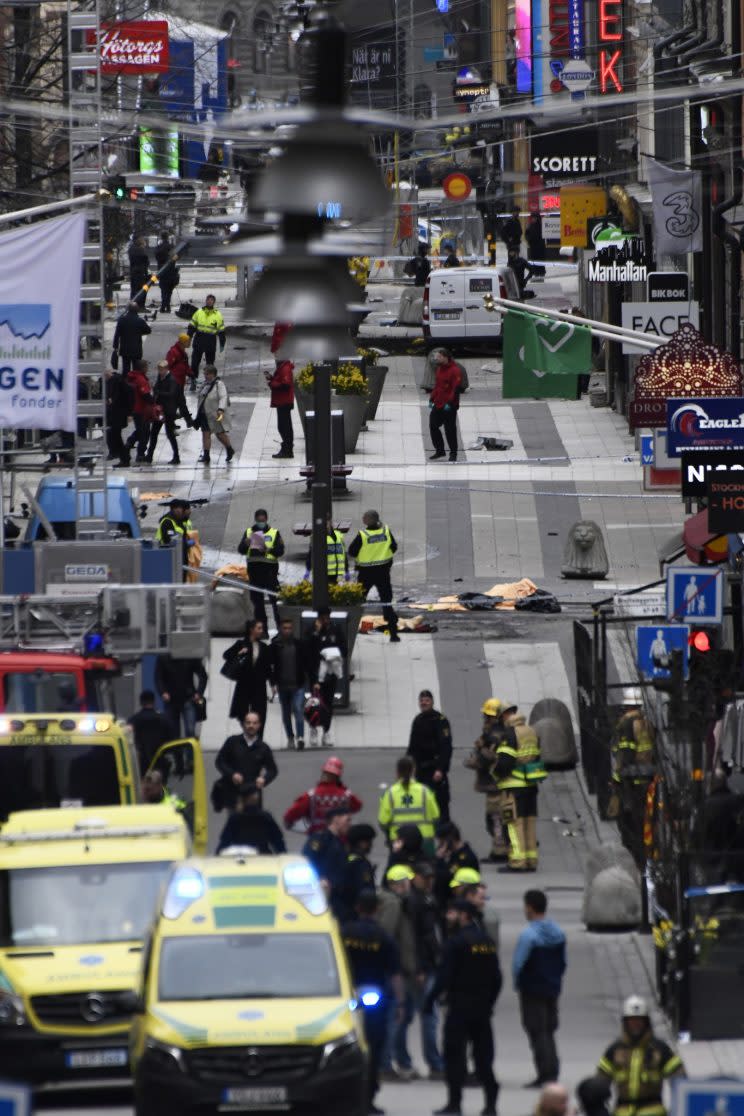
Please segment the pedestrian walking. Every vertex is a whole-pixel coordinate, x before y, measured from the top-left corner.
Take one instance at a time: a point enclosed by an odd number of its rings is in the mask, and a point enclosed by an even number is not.
[[[320,698],[326,710],[326,716],[320,742],[323,747],[332,747],[331,728],[337,683],[343,678],[348,652],[345,636],[340,626],[332,621],[330,609],[322,606],[318,611],[312,628],[305,638],[304,644],[306,669],[311,687],[318,686]],[[317,742],[317,732],[313,732],[310,743],[313,747]]]
[[[397,1079],[409,1081],[417,1077],[407,1045],[408,1028],[414,1017],[414,993],[417,961],[416,954],[416,941],[409,903],[410,891],[415,872],[406,865],[399,864],[388,868],[385,877],[385,886],[378,894],[378,921],[394,940],[399,951],[402,982],[402,993],[399,1011],[389,1013],[387,1034],[382,1057],[382,1070],[385,1075]]]
[[[171,304],[172,294],[180,279],[180,271],[176,264],[173,244],[167,232],[162,232],[155,249],[155,255],[158,272],[158,282],[161,293],[161,299],[160,312],[167,313],[171,311]]]
[[[266,595],[262,590],[268,591],[269,599],[278,631],[280,621],[276,599],[279,587],[279,559],[285,554],[285,546],[280,531],[270,525],[267,509],[257,508],[254,514],[252,524],[246,528],[237,547],[239,554],[245,556],[249,585],[256,587],[249,593],[255,617],[267,625]]]
[[[399,952],[391,935],[378,923],[378,897],[372,889],[359,894],[356,907],[356,917],[345,925],[343,931],[344,944],[351,971],[353,984],[359,993],[362,1002],[364,1028],[368,1051],[368,1113],[372,1116],[384,1116],[384,1111],[374,1104],[379,1087],[379,1077],[390,1014],[402,1011],[402,983]]]
[[[507,265],[513,272],[519,288],[520,297],[524,298],[528,282],[533,278],[536,273],[536,269],[522,256],[517,248],[509,247],[507,257]],[[529,297],[534,297],[534,292],[530,292]]]
[[[230,404],[230,397],[224,382],[220,379],[215,365],[206,365],[204,382],[198,393],[197,412],[193,423],[196,428],[201,430],[203,451],[199,461],[208,466],[211,462],[211,441],[213,433],[226,450],[226,464],[230,463],[235,453],[229,434],[231,427],[229,414]]]
[[[666,1043],[655,1036],[651,1026],[648,1005],[642,997],[633,994],[624,1001],[622,1012],[622,1033],[619,1039],[609,1046],[600,1060],[597,1069],[598,1075],[611,1083],[615,1090],[614,1116],[667,1116],[663,1101],[663,1087],[666,1080],[685,1073],[681,1059]]]
[[[117,320],[112,345],[112,362],[116,368],[120,356],[122,367],[122,372],[125,376],[130,370],[134,362],[143,358],[143,337],[151,333],[151,327],[140,315],[140,306],[132,300],[128,305],[126,310]]]
[[[194,545],[194,540],[189,536],[185,525],[187,520],[189,505],[186,501],[177,498],[170,501],[169,509],[160,519],[155,536],[155,540],[159,548],[174,547],[180,547],[180,563],[182,571],[182,580],[186,582],[189,549]]]
[[[522,836],[526,867],[530,871],[537,871],[539,854],[537,835],[538,795],[539,786],[547,777],[541,754],[539,737],[533,726],[527,724],[525,716],[515,706],[511,712],[505,710],[503,723],[515,733],[518,753],[517,766],[524,778],[526,785],[518,794],[518,803],[520,814],[524,821]]]
[[[511,216],[503,223],[501,230],[501,238],[507,249],[514,248],[519,251],[521,244],[523,232],[520,217],[520,210],[518,206],[514,206],[511,212]]]
[[[262,738],[263,721],[256,712],[248,712],[241,720],[242,732],[227,737],[216,757],[216,768],[220,775],[212,790],[212,804],[217,813],[224,808],[232,810],[236,802],[239,788],[245,784],[253,784],[261,791],[277,778],[278,770],[271,748]]]
[[[397,780],[392,786],[383,791],[379,804],[378,821],[390,844],[396,838],[400,826],[406,823],[416,825],[422,836],[425,856],[434,856],[434,841],[435,827],[439,817],[439,809],[433,792],[414,778],[414,766],[412,758],[406,755],[399,759],[396,766]]]
[[[417,253],[405,264],[404,273],[414,280],[413,286],[423,288],[431,271],[431,264],[428,258],[428,245],[425,243],[420,243],[417,249]]]
[[[106,439],[109,461],[117,461],[121,465],[129,465],[129,453],[124,444],[122,433],[128,424],[134,400],[132,391],[122,375],[110,368],[105,370]]]
[[[190,336],[186,333],[181,333],[174,344],[167,350],[166,359],[171,375],[183,391],[190,373],[189,355],[188,350],[190,343]]]
[[[130,395],[134,430],[127,439],[125,445],[126,453],[125,464],[129,464],[129,455],[136,445],[136,463],[146,463],[146,458],[153,412],[153,396],[148,374],[149,366],[147,361],[138,358],[133,364],[125,379]]]
[[[271,391],[270,402],[270,407],[276,410],[277,427],[281,442],[279,451],[273,454],[272,458],[293,458],[294,432],[293,434],[292,411],[294,407],[294,381],[293,377],[294,365],[291,361],[276,359],[274,373],[264,373]]]
[[[226,340],[225,325],[222,313],[216,309],[216,297],[211,294],[206,297],[204,306],[196,310],[188,327],[188,333],[193,338],[191,365],[192,388],[195,390],[199,372],[199,366],[203,356],[208,366],[214,365],[216,359],[217,341],[220,345],[220,352],[224,351]]]
[[[321,832],[327,827],[327,818],[330,810],[342,809],[349,814],[357,813],[361,810],[363,803],[342,781],[344,765],[340,759],[332,755],[324,762],[317,785],[297,797],[284,815],[284,825],[288,830],[302,824],[310,834]]]
[[[444,1028],[443,1045],[448,1098],[444,1107],[438,1110],[436,1116],[461,1116],[462,1095],[466,1077],[468,1045],[472,1047],[476,1073],[484,1093],[482,1116],[496,1116],[496,1104],[499,1088],[493,1072],[494,1048],[492,1025],[492,1014],[501,989],[502,977],[495,943],[477,923],[475,908],[465,900],[454,903],[454,933],[447,943],[428,999],[432,1004],[444,993],[447,1004],[447,1014]]]
[[[196,726],[205,719],[205,693],[208,677],[203,661],[199,658],[177,659],[168,654],[162,654],[157,657],[155,669],[155,682],[175,737],[183,736],[188,738],[196,736]]]
[[[437,460],[445,456],[445,448],[441,428],[444,427],[449,453],[449,462],[457,461],[458,446],[457,439],[457,416],[459,405],[461,378],[459,367],[453,360],[449,350],[441,348],[434,351],[433,358],[435,365],[435,383],[430,395],[429,406],[430,411],[429,428],[434,450],[429,460]]]
[[[566,962],[566,938],[562,929],[546,916],[548,901],[544,892],[536,889],[527,891],[524,896],[524,908],[527,925],[520,935],[513,955],[512,968],[514,986],[519,996],[522,1026],[528,1037],[536,1070],[536,1077],[527,1087],[538,1087],[558,1080],[560,1067],[555,1038],[558,1027],[558,1004]]]
[[[351,822],[351,815],[343,806],[330,808],[326,815],[326,826],[322,831],[309,836],[302,849],[302,855],[306,857],[314,867],[328,898],[331,909],[339,921],[344,917],[343,892],[347,858],[345,841]]]
[[[418,698],[419,712],[412,722],[407,753],[413,759],[417,778],[434,792],[440,812],[440,824],[450,821],[449,807],[450,793],[448,776],[452,755],[452,738],[450,724],[446,716],[435,708],[433,695],[430,690],[422,690]]]
[[[442,1079],[444,1066],[438,1045],[438,1019],[437,1006],[429,1000],[442,950],[442,936],[440,926],[440,910],[434,895],[434,869],[429,862],[423,861],[415,865],[409,898],[409,903],[416,947],[416,973],[414,989],[414,1008],[420,1017],[422,1051],[429,1070],[429,1079]]]
[[[130,296],[133,301],[137,296],[142,295],[142,304],[145,297],[142,292],[148,281],[150,273],[149,259],[144,237],[135,237],[128,248],[128,254],[130,273]]]
[[[273,816],[261,806],[261,790],[253,783],[244,783],[238,787],[236,809],[228,818],[220,836],[215,852],[218,856],[221,851],[232,846],[246,846],[255,849],[259,855],[278,855],[286,852],[286,845],[280,828]]]
[[[369,860],[376,835],[374,827],[367,823],[357,823],[350,826],[347,836],[347,864],[343,887],[343,902],[349,918],[353,918],[361,895],[366,892],[376,892],[376,866]]]
[[[246,624],[245,635],[234,642],[223,654],[224,663],[222,669],[223,675],[235,682],[230,708],[229,715],[242,722],[248,711],[258,714],[262,724],[265,723],[267,704],[267,685],[273,685],[272,661],[269,649],[263,641],[265,632],[263,621],[254,619]]]
[[[529,257],[529,261],[544,261],[546,257],[546,243],[543,235],[542,220],[540,213],[538,211],[534,211],[530,214],[524,236],[527,244]]]
[[[276,687],[281,709],[283,725],[287,738],[287,747],[291,750],[304,750],[304,711],[307,675],[304,647],[301,641],[295,638],[292,619],[280,619],[278,633],[271,642],[270,646],[273,680]]]
[[[473,750],[464,763],[476,772],[475,791],[485,795],[485,825],[491,839],[491,850],[484,860],[493,863],[508,860],[509,847],[505,837],[505,824],[501,815],[501,796],[493,768],[495,760],[496,749],[506,731],[500,720],[504,704],[496,698],[490,698],[482,705],[483,725],[480,737],[475,742]],[[510,729],[507,738],[516,745],[516,738]]]
[[[176,422],[179,416],[184,419],[188,427],[192,427],[194,423],[186,405],[183,391],[171,374],[167,361],[160,361],[157,366],[157,376],[152,389],[153,400],[155,409],[155,417],[151,425],[150,436],[146,457],[147,463],[152,463],[160,432],[164,425],[166,435],[172,451],[171,465],[181,464],[176,433]]]
[[[140,776],[147,772],[158,749],[175,737],[170,719],[155,708],[155,693],[151,690],[143,690],[140,695],[140,708],[126,721],[132,729],[134,744],[138,759]]]
[[[347,557],[343,534],[334,527],[332,517],[328,515],[326,521],[326,557],[327,579],[329,584],[337,584],[349,579]],[[305,578],[310,579],[312,568],[312,543],[307,550]]]
[[[348,549],[349,556],[355,560],[358,579],[364,587],[366,597],[372,588],[376,588],[383,606],[382,611],[389,628],[391,644],[399,642],[398,627],[398,618],[393,606],[393,592],[391,582],[391,570],[394,556],[398,549],[397,543],[389,526],[381,522],[378,512],[370,509],[362,517],[363,526],[357,534]]]

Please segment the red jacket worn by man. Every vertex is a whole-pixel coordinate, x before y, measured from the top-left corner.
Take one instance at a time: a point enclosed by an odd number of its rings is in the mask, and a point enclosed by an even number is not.
[[[459,389],[461,385],[461,376],[460,371],[456,363],[450,359],[449,363],[437,365],[435,383],[431,393],[430,399],[433,406],[436,410],[442,409],[448,404],[453,410],[459,407]]]
[[[277,363],[275,371],[268,380],[271,391],[270,407],[275,408],[286,406],[292,406],[294,402],[294,389],[293,374],[294,366],[292,362],[285,360]]]
[[[356,813],[362,808],[362,801],[345,786],[341,780],[343,773],[343,761],[331,755],[324,763],[318,785],[297,798],[284,815],[285,828],[289,829],[301,822],[306,822],[308,833],[315,833],[326,829],[326,815],[330,809],[347,808],[349,813]]]
[[[180,334],[176,343],[167,352],[166,359],[170,372],[174,380],[183,388],[190,373],[189,355],[187,349],[189,338],[188,334]]]

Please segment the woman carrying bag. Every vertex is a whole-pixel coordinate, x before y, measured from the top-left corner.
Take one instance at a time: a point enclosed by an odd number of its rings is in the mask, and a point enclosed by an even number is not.
[[[226,449],[226,462],[230,464],[235,452],[229,437],[230,426],[228,413],[230,402],[227,388],[218,376],[215,365],[207,365],[204,369],[205,380],[199,391],[197,412],[195,426],[202,431],[203,453],[199,461],[206,465],[210,464],[211,437],[213,433]]]

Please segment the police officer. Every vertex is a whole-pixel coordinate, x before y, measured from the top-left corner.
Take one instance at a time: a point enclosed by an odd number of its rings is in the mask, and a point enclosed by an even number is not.
[[[342,933],[355,988],[362,999],[364,1024],[369,1056],[368,1071],[369,1106],[367,1111],[374,1116],[384,1116],[383,1110],[375,1105],[374,1099],[379,1088],[379,1069],[384,1047],[391,1000],[396,1004],[398,1016],[402,1013],[403,989],[398,949],[392,938],[375,919],[378,902],[375,891],[367,890],[360,893],[357,902],[357,918],[346,924]]]
[[[246,528],[238,546],[239,553],[245,556],[249,583],[259,588],[276,593],[279,587],[279,559],[285,554],[285,544],[278,529],[270,526],[267,509],[260,508],[255,511],[252,525]],[[251,592],[250,596],[254,609],[254,616],[267,626],[266,602],[264,592]],[[275,595],[270,598],[277,629],[279,628],[279,617]]]
[[[480,879],[479,860],[471,846],[463,838],[459,828],[453,821],[438,824],[436,831],[436,860],[435,871],[436,875],[435,890],[440,906],[444,909],[451,898],[450,883],[459,870],[466,868],[475,871]]]
[[[439,817],[439,809],[433,791],[414,778],[414,766],[412,758],[406,755],[400,758],[397,763],[397,781],[383,792],[379,806],[378,821],[389,842],[394,842],[400,827],[404,824],[416,824],[423,838],[424,856],[433,856],[435,827]]]
[[[430,690],[422,690],[419,695],[419,713],[412,722],[407,753],[413,758],[418,779],[433,790],[439,807],[441,822],[449,822],[449,811],[450,795],[448,777],[453,747],[450,724],[446,716],[434,708],[434,699]]]
[[[620,1039],[609,1046],[598,1063],[597,1072],[600,1077],[610,1081],[616,1089],[614,1116],[666,1116],[666,1110],[662,1100],[663,1084],[665,1080],[683,1073],[682,1061],[667,1044],[654,1036],[651,1026],[647,1003],[641,996],[633,995],[626,999],[623,1006],[622,1033]]]
[[[169,505],[169,511],[162,515],[154,538],[160,548],[181,545],[182,580],[185,581],[187,576],[188,556],[189,548],[194,545],[194,540],[189,537],[186,527],[190,505],[186,501],[179,499],[172,499]]]
[[[206,364],[211,365],[215,364],[217,340],[219,339],[220,351],[224,351],[226,339],[224,319],[220,311],[215,308],[216,298],[211,294],[206,297],[205,306],[195,312],[188,327],[188,334],[193,337],[191,368],[192,388],[195,388],[202,356],[206,357]]]
[[[345,807],[330,809],[326,815],[326,829],[308,838],[301,852],[313,864],[328,896],[331,909],[338,919],[343,920],[344,914],[343,892],[347,865],[347,855],[345,841],[351,822],[351,816]]]
[[[461,1116],[462,1091],[465,1083],[467,1047],[471,1043],[476,1073],[483,1089],[485,1103],[481,1116],[495,1116],[499,1087],[493,1072],[494,1047],[491,1018],[502,984],[502,976],[495,943],[476,921],[477,912],[471,903],[461,900],[454,903],[455,932],[445,946],[443,957],[427,1000],[429,1005],[445,993],[448,1007],[443,1040],[448,1100],[435,1116]]]
[[[398,618],[393,606],[393,593],[390,576],[394,554],[397,550],[397,543],[389,527],[381,522],[378,512],[371,510],[364,513],[362,518],[363,526],[350,545],[348,551],[349,556],[355,559],[358,579],[362,583],[366,595],[375,586],[383,603],[382,613],[390,631],[390,642],[399,642],[397,626]]]
[[[350,826],[347,837],[348,855],[343,887],[343,901],[349,916],[356,910],[359,899],[363,892],[374,892],[376,888],[375,875],[376,869],[369,859],[376,834],[372,825],[365,823],[358,823]]]
[[[328,515],[326,523],[326,538],[327,576],[329,584],[337,584],[346,580],[348,567],[346,550],[342,533],[333,526],[332,518]],[[305,577],[310,578],[312,566],[312,545],[307,551]]]
[[[523,818],[523,834],[525,858],[525,866],[528,871],[537,871],[538,865],[537,823],[538,807],[538,787],[547,775],[542,759],[538,734],[532,726],[527,724],[525,716],[519,713],[515,705],[512,712],[506,712],[504,718],[506,725],[513,730],[517,740],[518,750],[518,764],[525,780],[526,788],[519,792],[517,803]]]

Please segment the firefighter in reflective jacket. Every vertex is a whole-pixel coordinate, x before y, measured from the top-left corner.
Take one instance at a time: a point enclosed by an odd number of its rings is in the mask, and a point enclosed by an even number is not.
[[[617,724],[612,749],[612,780],[619,802],[617,817],[620,836],[623,844],[630,851],[639,867],[643,867],[645,860],[643,833],[647,789],[656,772],[653,729],[639,708],[632,708],[623,714]]]
[[[188,554],[189,548],[194,545],[193,539],[188,536],[186,525],[189,522],[187,518],[190,505],[185,500],[175,499],[170,502],[169,509],[161,518],[154,538],[159,548],[181,545],[182,580],[185,581],[187,576]]]
[[[620,1039],[607,1048],[597,1067],[598,1074],[612,1082],[616,1091],[615,1116],[666,1116],[666,1110],[662,1100],[663,1082],[684,1072],[681,1060],[666,1043],[656,1038],[652,1031],[647,1004],[641,997],[632,995],[623,1004],[623,1032]]]
[[[347,577],[347,558],[343,534],[333,526],[332,519],[328,516],[326,526],[327,575],[329,584],[336,584],[342,582]],[[305,578],[310,578],[312,566],[312,545],[307,550]]]
[[[393,606],[393,593],[390,574],[394,555],[397,550],[397,543],[389,527],[381,522],[378,512],[371,510],[364,513],[362,520],[364,525],[352,542],[348,551],[350,557],[355,559],[358,579],[362,583],[366,596],[373,587],[377,588],[383,606],[382,611],[390,632],[390,642],[399,642],[398,629],[398,618]]]
[[[536,825],[538,810],[538,789],[540,784],[547,776],[542,760],[538,735],[533,727],[527,724],[525,716],[517,712],[515,706],[513,711],[507,710],[504,718],[506,726],[512,729],[516,737],[518,754],[517,765],[526,783],[525,789],[518,792],[517,803],[518,813],[522,815],[518,820],[524,844],[525,868],[530,871],[536,871],[538,866],[538,850]]]
[[[525,758],[533,754],[531,741],[525,743],[524,755],[520,749],[520,743],[514,730],[507,722],[507,718],[516,713],[516,706],[502,705],[500,718],[503,728],[501,737],[496,746],[492,771],[500,796],[500,811],[502,821],[506,828],[509,842],[508,862],[500,872],[529,871],[537,868],[537,850],[534,848],[534,856],[529,856],[528,822],[531,812],[535,811],[536,790],[527,782]]]
[[[439,808],[432,790],[414,778],[414,764],[410,756],[402,756],[397,763],[397,782],[384,791],[379,803],[378,821],[390,844],[395,840],[400,826],[407,823],[416,825],[422,834],[424,855],[434,857],[434,837],[436,825],[439,815]]]

